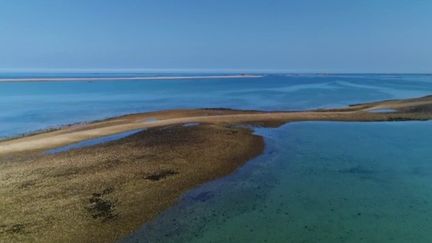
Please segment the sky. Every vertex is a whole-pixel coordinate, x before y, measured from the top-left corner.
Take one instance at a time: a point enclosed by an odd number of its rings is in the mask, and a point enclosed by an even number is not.
[[[432,1],[400,0],[279,0],[125,0],[0,0],[0,71],[100,70],[185,71],[255,71],[312,72],[391,72],[408,73],[432,72]]]

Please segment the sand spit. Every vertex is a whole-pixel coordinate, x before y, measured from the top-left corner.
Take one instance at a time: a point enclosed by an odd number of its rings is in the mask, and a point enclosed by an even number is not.
[[[295,112],[268,112],[219,109],[175,110],[128,115],[91,123],[74,125],[55,130],[0,142],[0,242],[111,242],[119,239],[132,232],[173,204],[185,191],[205,182],[231,173],[245,162],[261,154],[264,148],[263,138],[253,134],[251,130],[237,125],[246,124],[273,127],[292,121],[380,121],[425,120],[432,119],[432,96],[413,99],[386,101],[354,105],[340,109],[325,109]],[[147,129],[122,139],[102,144],[49,155],[44,153],[49,149],[97,137],[143,128]],[[378,109],[391,109],[392,112],[372,112]],[[193,126],[184,126],[184,124],[196,124]]]
[[[256,124],[264,123],[268,124],[281,124],[294,121],[381,121],[404,120],[427,120],[432,118],[432,96],[426,96],[426,97],[402,100],[392,100],[362,104],[352,105],[346,108],[334,109],[323,109],[295,112],[271,112],[247,111],[223,109],[172,110],[128,115],[87,124],[82,124],[70,126],[57,130],[23,137],[0,142],[0,155],[8,153],[19,152],[34,150],[43,150],[78,142],[84,140],[128,131],[137,129],[161,127],[165,126],[191,123],[210,124],[217,124],[221,125],[249,123]],[[392,109],[392,112],[372,112],[378,109]]]

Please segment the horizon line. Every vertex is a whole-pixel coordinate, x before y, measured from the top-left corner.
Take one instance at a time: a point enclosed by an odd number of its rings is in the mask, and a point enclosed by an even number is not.
[[[234,73],[241,74],[245,73],[262,74],[335,74],[419,74],[428,75],[432,74],[432,71],[422,72],[417,72],[411,71],[407,72],[387,71],[336,71],[314,70],[303,70],[277,69],[222,69],[213,69],[205,68],[207,69],[193,68],[188,69],[170,68],[165,69],[159,68],[149,69],[139,68],[93,68],[86,69],[84,68],[57,68],[53,69],[33,68],[18,68],[14,69],[4,68],[0,68],[0,74],[31,74],[29,73],[44,74],[48,73],[52,74],[73,73],[78,74],[113,73],[141,73],[145,74],[172,73],[182,73],[223,74]]]

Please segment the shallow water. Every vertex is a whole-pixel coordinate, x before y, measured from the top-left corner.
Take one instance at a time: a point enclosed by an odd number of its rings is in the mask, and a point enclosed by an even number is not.
[[[249,162],[232,175],[204,185],[187,193],[176,206],[168,210],[156,220],[146,225],[124,242],[391,242],[432,242],[430,231],[432,224],[432,156],[430,148],[432,141],[432,122],[354,123],[320,122],[291,123],[276,129],[258,129],[257,133],[264,135],[267,142],[266,153],[258,158]]]
[[[186,193],[178,203],[152,222],[145,225],[124,241],[140,242],[432,242],[432,183],[432,122],[347,123],[329,122],[291,123],[275,129],[257,128],[256,132],[266,138],[266,153],[248,162],[231,175],[203,185]],[[165,109],[215,107],[270,110],[296,110],[329,107],[340,107],[350,104],[388,99],[416,97],[429,94],[432,90],[432,75],[345,75],[270,75],[257,79],[168,80],[79,82],[0,83],[0,138],[7,137],[63,124],[99,119],[124,114]],[[83,146],[90,146],[106,140],[102,138],[60,148],[57,152]],[[15,77],[21,75],[9,74],[2,77]],[[23,77],[34,77],[29,73]]]
[[[369,112],[376,113],[388,113],[397,112],[397,110],[395,109],[385,108],[381,108],[383,109],[377,109],[369,110]]]
[[[106,143],[130,136],[139,132],[143,130],[144,129],[136,129],[138,130],[134,130],[115,134],[86,140],[84,140],[80,142],[67,145],[59,147],[46,151],[46,154],[55,154],[68,151],[71,150],[76,149],[93,146],[96,145]]]

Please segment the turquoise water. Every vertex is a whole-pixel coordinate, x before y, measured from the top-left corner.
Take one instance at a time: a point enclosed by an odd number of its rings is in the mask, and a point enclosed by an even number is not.
[[[349,123],[327,122],[304,122],[288,124],[274,129],[257,128],[256,133],[263,135],[266,141],[266,153],[250,161],[231,175],[205,184],[185,193],[177,204],[124,240],[128,242],[432,242],[432,149],[432,122]],[[294,110],[344,106],[349,104],[387,99],[416,97],[430,94],[432,90],[432,75],[283,75],[267,75],[258,79],[167,80],[79,82],[0,83],[0,138],[15,136],[24,133],[69,123],[94,120],[129,113],[166,109],[216,107],[271,110]],[[0,77],[34,77],[34,75],[4,74]],[[81,75],[75,74],[62,74],[66,77]],[[98,77],[103,74],[93,74]]]
[[[305,122],[289,124],[277,129],[258,129],[257,133],[265,136],[267,143],[266,153],[258,158],[249,162],[232,175],[204,185],[187,193],[178,204],[128,238],[124,242],[432,242],[430,230],[432,226],[432,153],[430,147],[432,140],[432,122],[371,123]]]

